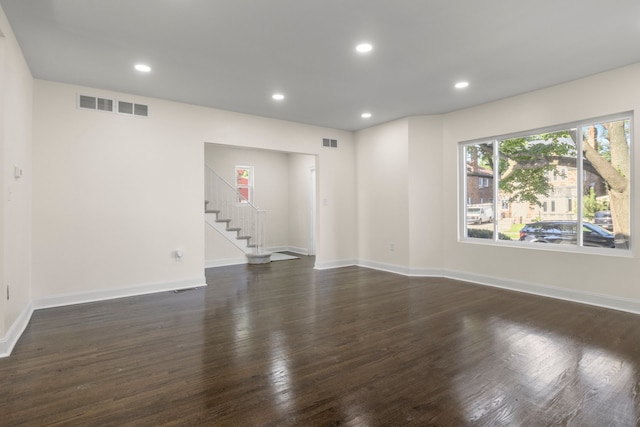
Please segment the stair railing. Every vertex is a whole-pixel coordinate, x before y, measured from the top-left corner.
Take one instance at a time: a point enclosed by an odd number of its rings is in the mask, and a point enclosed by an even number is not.
[[[238,238],[247,240],[247,246],[252,248],[253,253],[260,254],[265,252],[265,227],[266,211],[257,208],[232,185],[226,181],[205,164],[205,190],[206,210],[216,212],[217,222],[227,222],[227,229],[238,229]]]

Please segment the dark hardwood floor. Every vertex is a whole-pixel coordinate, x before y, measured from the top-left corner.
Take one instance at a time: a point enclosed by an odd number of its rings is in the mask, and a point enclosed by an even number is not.
[[[0,426],[147,426],[166,425],[265,426],[498,426],[636,426],[640,421],[640,316],[444,279],[412,278],[356,267],[315,272],[312,257],[274,263],[264,265],[224,267],[206,270],[208,288],[158,294],[37,311],[10,358],[0,359]]]

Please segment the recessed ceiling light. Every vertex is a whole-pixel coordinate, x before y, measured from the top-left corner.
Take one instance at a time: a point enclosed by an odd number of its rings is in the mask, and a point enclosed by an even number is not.
[[[356,46],[356,51],[360,52],[361,53],[366,53],[372,51],[373,47],[371,44],[367,43],[361,43]]]
[[[138,71],[143,72],[149,72],[151,71],[151,67],[145,64],[136,64],[134,68]]]
[[[465,88],[469,86],[469,82],[465,81],[461,81],[455,84],[455,88],[460,89],[461,89]]]
[[[280,93],[276,93],[272,95],[272,99],[277,100],[282,100],[286,97],[282,94]]]
[[[368,112],[366,112],[361,114],[361,117],[367,119],[372,117],[372,114]]]

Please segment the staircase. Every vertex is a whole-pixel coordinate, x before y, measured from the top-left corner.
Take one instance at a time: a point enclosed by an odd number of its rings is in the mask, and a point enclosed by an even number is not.
[[[265,231],[264,224],[266,211],[259,210],[231,185],[223,179],[207,166],[205,166],[205,221],[228,240],[245,253],[249,264],[261,264],[270,262],[271,253],[265,250]]]

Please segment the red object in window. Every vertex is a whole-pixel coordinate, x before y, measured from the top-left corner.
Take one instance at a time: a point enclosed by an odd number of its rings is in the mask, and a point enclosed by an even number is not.
[[[243,196],[244,200],[248,201],[249,199],[249,188],[240,188],[239,187],[238,192]]]

